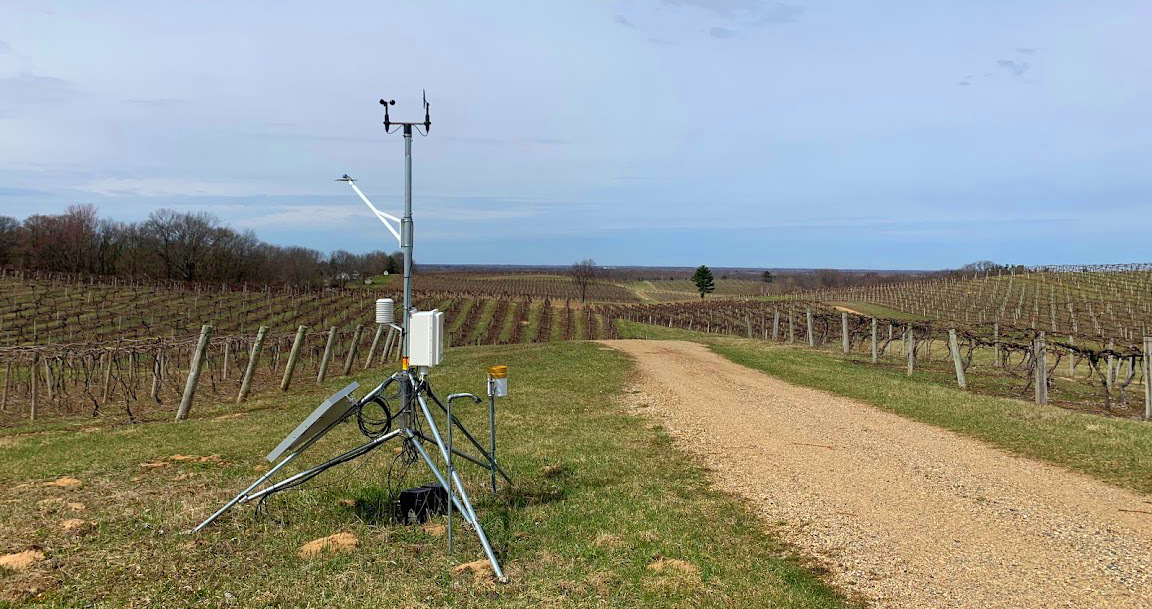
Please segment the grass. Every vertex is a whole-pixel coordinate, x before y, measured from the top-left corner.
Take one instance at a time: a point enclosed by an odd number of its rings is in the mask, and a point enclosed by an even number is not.
[[[551,322],[550,333],[548,340],[551,342],[563,341],[565,338],[566,321],[568,312],[565,308],[559,307],[553,307],[551,314]]]
[[[924,316],[905,312],[897,309],[876,304],[864,302],[828,302],[824,304],[835,307],[842,307],[860,315],[875,317],[879,319],[887,319],[917,321],[927,320],[928,318]]]
[[[21,605],[114,607],[129,606],[339,606],[473,607],[604,606],[843,607],[846,602],[774,540],[741,501],[709,489],[704,471],[678,452],[662,429],[624,410],[617,400],[628,383],[630,366],[622,355],[590,343],[569,343],[455,348],[433,377],[440,390],[483,392],[483,369],[496,362],[510,365],[512,396],[499,404],[500,458],[516,482],[497,497],[486,491],[483,471],[464,469],[479,513],[513,583],[504,586],[453,573],[452,566],[480,558],[478,542],[457,523],[455,552],[448,556],[444,538],[379,519],[393,453],[389,447],[270,500],[260,516],[247,506],[237,509],[197,536],[183,534],[263,469],[262,455],[322,398],[347,381],[333,381],[309,394],[259,397],[239,411],[229,405],[195,405],[191,421],[30,433],[9,433],[0,439],[0,554],[38,546],[49,560],[29,572],[0,572],[0,607]],[[344,531],[359,538],[359,547],[349,553],[300,558],[296,550],[307,541]],[[310,462],[361,442],[354,423],[339,428],[311,449]],[[486,433],[484,408],[458,407],[474,431]],[[92,523],[88,534],[63,533],[62,520],[77,517]],[[429,482],[421,467],[413,467],[396,486],[401,488]],[[683,560],[690,568],[657,572],[648,566],[661,559]],[[81,480],[79,485],[60,489],[43,484],[65,474]],[[176,455],[219,456],[200,462],[171,460]],[[41,589],[38,597],[21,601],[31,589]]]
[[[487,334],[489,324],[494,323],[494,317],[498,302],[496,299],[483,301],[483,307],[474,327],[469,335],[465,344],[475,344]]]
[[[908,378],[902,370],[874,366],[858,358],[844,358],[825,351],[632,323],[619,323],[621,336],[690,340],[707,344],[712,350],[734,362],[802,386],[815,388],[862,401],[905,417],[961,433],[1015,453],[1072,469],[1114,484],[1152,494],[1152,423],[1098,416],[1020,400],[969,393],[942,383],[938,376],[920,373]]]
[[[621,282],[617,284],[630,290],[643,302],[693,301],[700,299],[696,286],[690,279],[658,279]],[[767,285],[759,281],[736,279],[723,279],[718,277],[715,281],[715,290],[712,297],[734,297],[755,298],[762,297]]]
[[[513,300],[508,302],[507,308],[501,329],[497,338],[497,343],[504,344],[509,342],[515,327],[518,322],[519,308],[527,305],[522,302]]]
[[[521,336],[521,342],[528,343],[536,340],[539,333],[539,329],[540,321],[543,310],[543,303],[539,301],[532,301],[529,308],[528,323],[524,329]]]

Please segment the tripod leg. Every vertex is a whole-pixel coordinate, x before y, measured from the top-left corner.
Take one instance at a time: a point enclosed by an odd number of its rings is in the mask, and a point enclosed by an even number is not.
[[[243,491],[222,507],[189,533],[194,533],[198,532],[215,520],[225,512],[238,503],[241,503],[251,491],[268,480],[277,471],[282,467],[294,459],[300,452],[294,452],[283,459]]]
[[[410,441],[421,456],[440,484],[448,491],[450,499],[457,507],[466,523],[472,526],[477,535],[499,581],[504,582],[508,581],[501,568],[492,550],[482,526],[476,518],[465,493],[461,493],[464,503],[459,500],[451,486],[437,468],[415,434],[410,430],[406,430]],[[458,475],[454,479],[459,480]]]
[[[457,473],[451,466],[451,456],[452,452],[449,446],[446,446],[439,432],[438,428],[422,395],[418,393],[416,396],[434,439],[448,467],[448,473],[452,481],[460,491],[463,502],[473,520],[476,520],[476,516],[464,490],[462,482]]]
[[[326,462],[294,475],[254,494],[245,496],[238,502],[242,504],[257,499],[267,494],[275,492],[304,478],[313,476],[329,468],[367,453],[400,434],[402,430],[395,430],[349,451]]]
[[[447,493],[451,502],[455,505],[457,510],[460,512],[466,523],[471,524],[469,512],[461,504],[453,491],[451,486],[436,466],[422,446],[420,439],[411,429],[406,429],[410,442],[421,456],[441,486]]]
[[[489,462],[480,459],[453,447],[450,452],[456,456],[464,459],[476,465],[485,469],[491,469]],[[434,442],[434,439],[418,431],[417,430],[416,435],[426,442]]]

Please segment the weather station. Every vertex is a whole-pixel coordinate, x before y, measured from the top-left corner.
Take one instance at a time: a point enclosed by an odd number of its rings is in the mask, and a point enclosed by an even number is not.
[[[392,121],[389,110],[396,101],[383,99],[385,133],[402,132],[404,143],[404,206],[400,217],[379,210],[366,196],[347,173],[336,180],[347,183],[397,241],[404,257],[402,302],[398,317],[395,302],[389,298],[377,299],[374,310],[376,323],[396,330],[402,338],[401,368],[359,398],[355,395],[360,385],[354,381],[325,400],[266,456],[272,467],[193,530],[197,533],[232,508],[300,485],[334,467],[359,458],[394,440],[401,444],[400,455],[412,462],[422,462],[433,476],[435,483],[401,492],[397,510],[402,522],[420,521],[441,510],[447,514],[447,544],[451,551],[453,512],[476,534],[498,581],[508,582],[456,467],[455,456],[488,471],[494,494],[499,477],[510,484],[511,478],[495,459],[496,445],[495,399],[507,395],[507,366],[494,366],[487,371],[489,435],[487,448],[452,414],[452,403],[462,400],[479,406],[484,400],[471,393],[451,393],[441,400],[430,384],[430,370],[443,361],[445,348],[444,313],[438,310],[418,311],[413,305],[412,273],[413,267],[412,143],[414,131],[426,137],[431,129],[430,104],[423,96],[424,120],[419,122]],[[276,474],[337,425],[354,419],[367,442],[320,464],[274,482]],[[465,437],[467,448],[459,448],[453,444],[454,432]]]

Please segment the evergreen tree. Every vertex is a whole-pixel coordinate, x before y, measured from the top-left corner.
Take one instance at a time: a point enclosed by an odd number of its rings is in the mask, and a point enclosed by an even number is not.
[[[713,292],[715,288],[713,275],[709,268],[705,265],[701,265],[695,272],[691,278],[698,290],[702,299],[704,298],[705,294]]]

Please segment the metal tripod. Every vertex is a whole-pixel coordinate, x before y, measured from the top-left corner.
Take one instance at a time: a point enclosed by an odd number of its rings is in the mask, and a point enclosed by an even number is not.
[[[458,456],[489,470],[493,478],[498,475],[510,483],[510,477],[458,419],[451,414],[451,401],[460,398],[469,398],[480,404],[480,398],[466,393],[451,394],[445,403],[436,396],[423,374],[410,371],[399,371],[349,407],[343,417],[336,419],[320,432],[281,458],[273,467],[194,529],[192,533],[200,531],[232,507],[299,485],[329,469],[367,454],[397,437],[418,454],[449,497],[449,532],[453,507],[476,534],[499,582],[507,581],[473,506],[462,480],[453,463],[452,456]],[[374,400],[394,383],[399,383],[404,402],[401,409],[388,419],[410,422],[422,420],[428,432],[414,425],[387,430],[363,444],[327,461],[258,490],[261,486],[270,481],[274,474],[294,459],[328,431],[357,412],[359,408]],[[460,430],[481,456],[476,457],[454,447],[451,442],[453,428]],[[436,405],[446,417],[447,442],[442,436],[428,402]],[[424,447],[426,443],[435,444],[444,463],[443,471]]]

